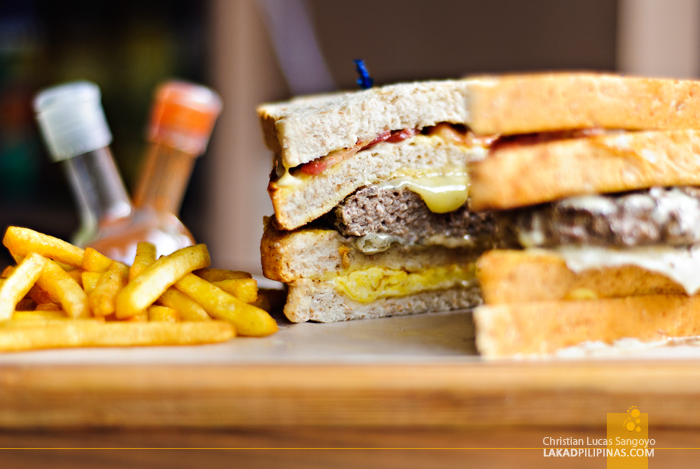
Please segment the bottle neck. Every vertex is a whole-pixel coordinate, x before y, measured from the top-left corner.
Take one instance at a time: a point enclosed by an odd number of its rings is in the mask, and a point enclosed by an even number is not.
[[[134,194],[134,204],[138,207],[150,207],[158,211],[165,212],[178,215],[187,185],[197,156],[152,142],[148,149],[145,161]]]
[[[68,159],[62,162],[78,203],[82,227],[92,227],[130,216],[133,211],[133,207],[115,164],[109,146]]]

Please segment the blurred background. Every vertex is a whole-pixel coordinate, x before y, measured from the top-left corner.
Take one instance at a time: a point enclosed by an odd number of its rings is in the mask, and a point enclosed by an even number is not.
[[[225,104],[207,153],[198,160],[180,215],[199,242],[208,243],[215,266],[260,272],[259,249],[263,216],[273,213],[266,191],[272,156],[264,147],[254,108],[258,103],[286,99],[295,94],[357,88],[353,59],[363,58],[376,84],[419,79],[460,77],[467,74],[566,69],[615,71],[656,76],[697,77],[700,66],[700,0],[584,0],[573,2],[550,0],[430,0],[208,0],[133,0],[116,2],[27,0],[0,2],[0,228],[21,224],[68,240],[78,225],[77,211],[61,167],[50,162],[36,127],[31,102],[38,89],[65,81],[88,79],[101,86],[106,115],[115,138],[111,146],[127,187],[133,188],[146,148],[144,133],[153,92],[158,82],[175,77],[209,85],[220,93]],[[5,252],[0,262],[11,262]]]

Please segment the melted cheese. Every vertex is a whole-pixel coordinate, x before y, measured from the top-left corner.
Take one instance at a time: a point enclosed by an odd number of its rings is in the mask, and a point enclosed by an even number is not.
[[[425,269],[417,272],[407,272],[403,270],[395,270],[384,267],[373,267],[363,270],[351,272],[347,275],[334,277],[332,281],[339,292],[358,302],[369,303],[381,298],[405,296],[425,291],[451,288],[459,285],[468,286],[475,281],[475,265],[464,266],[458,265]]]
[[[579,273],[586,270],[627,265],[632,265],[661,274],[683,286],[688,295],[692,295],[700,290],[700,245],[689,248],[679,248],[659,246],[621,249],[587,246],[562,246],[555,249],[558,254],[564,258],[568,268],[574,272]]]
[[[431,211],[435,213],[444,213],[456,210],[462,206],[467,200],[468,195],[469,181],[467,174],[447,175],[436,175],[420,177],[403,177],[394,179],[380,184],[379,186],[383,188],[395,189],[406,188],[420,195],[423,200]]]
[[[301,178],[293,176],[287,168],[284,168],[284,172],[282,176],[276,181],[277,187],[285,187],[298,185],[303,182]]]

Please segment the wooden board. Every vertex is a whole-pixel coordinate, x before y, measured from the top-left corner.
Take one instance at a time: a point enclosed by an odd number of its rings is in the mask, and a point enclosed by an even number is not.
[[[700,391],[700,370],[695,359],[675,360],[670,347],[665,358],[603,358],[567,360],[484,362],[474,355],[473,334],[468,313],[452,313],[324,325],[320,324],[287,325],[279,334],[266,339],[236,339],[224,344],[197,347],[63,350],[0,355],[0,428],[107,427],[244,427],[273,425],[462,426],[468,427],[493,425],[605,426],[607,412],[623,412],[634,404],[648,414],[653,425],[697,426],[700,419],[697,396]],[[695,347],[687,347],[686,356],[698,355]]]

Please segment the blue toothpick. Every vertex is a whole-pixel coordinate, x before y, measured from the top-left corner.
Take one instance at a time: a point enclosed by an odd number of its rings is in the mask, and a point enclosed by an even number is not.
[[[369,73],[365,65],[363,60],[354,60],[356,67],[357,73],[359,74],[359,78],[357,80],[357,84],[363,89],[370,89],[373,85],[374,81],[369,75]]]

